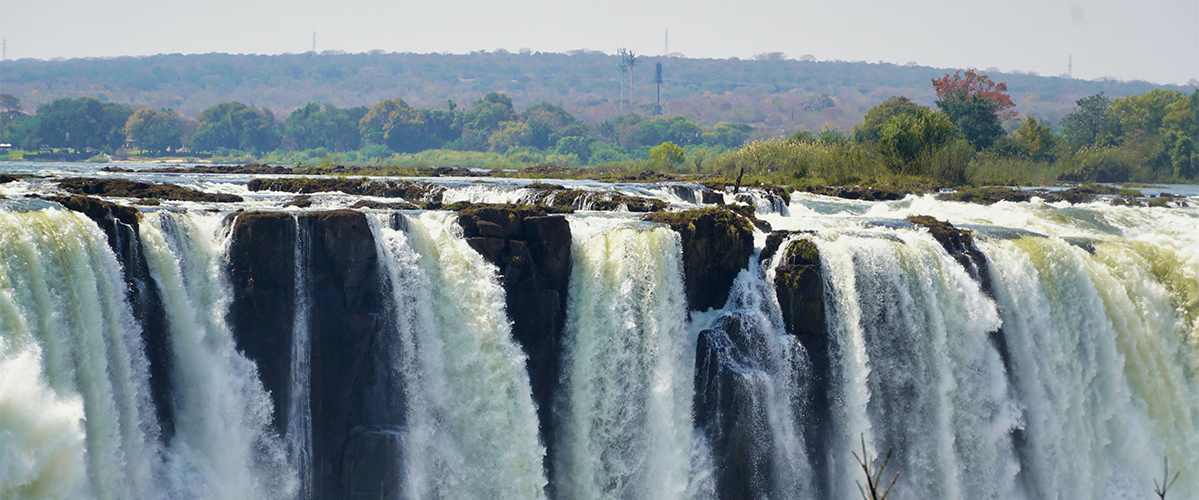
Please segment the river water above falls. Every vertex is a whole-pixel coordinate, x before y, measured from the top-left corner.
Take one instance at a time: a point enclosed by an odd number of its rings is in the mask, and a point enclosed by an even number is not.
[[[898,201],[871,202],[753,188],[734,194],[686,183],[608,184],[590,181],[423,179],[424,193],[458,210],[398,209],[393,197],[316,191],[297,204],[297,193],[247,187],[254,176],[100,172],[90,165],[27,165],[13,167],[31,173],[170,182],[201,191],[239,195],[241,202],[162,201],[148,207],[123,197],[68,201],[52,177],[0,183],[0,492],[0,499],[188,499],[854,499],[864,475],[851,452],[891,456],[884,477],[900,472],[891,499],[1148,499],[1166,459],[1181,475],[1167,498],[1199,498],[1199,192],[1161,207],[1034,201],[983,206],[913,195]]]

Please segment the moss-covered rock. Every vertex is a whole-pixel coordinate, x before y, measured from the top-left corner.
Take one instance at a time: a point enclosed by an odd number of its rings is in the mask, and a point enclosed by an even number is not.
[[[121,179],[68,178],[58,180],[59,187],[71,193],[85,195],[173,200],[178,201],[211,202],[240,202],[244,200],[239,196],[220,193],[208,193],[166,183],[151,183]]]
[[[1016,202],[1027,202],[1031,197],[1030,193],[1017,189],[1005,187],[988,186],[977,188],[962,188],[950,193],[937,194],[937,199],[944,201],[954,201],[990,205],[1001,201]]]
[[[514,339],[521,345],[527,355],[526,364],[542,430],[542,437],[551,455],[555,449],[553,442],[556,435],[552,411],[559,386],[561,339],[566,317],[566,303],[571,265],[571,235],[569,223],[564,217],[547,213],[545,207],[533,205],[469,205],[458,211],[458,219],[469,245],[499,268]],[[546,464],[552,466],[553,458],[548,456]]]
[[[247,184],[247,188],[252,191],[273,191],[306,194],[325,192],[339,192],[356,195],[397,198],[421,202],[439,202],[446,187],[426,182],[372,180],[368,178],[339,178],[289,177],[288,178],[254,179]]]
[[[733,281],[739,272],[746,267],[753,250],[753,229],[749,219],[725,207],[711,207],[678,212],[657,212],[644,217],[646,221],[666,224],[680,234],[682,244],[686,294],[692,310],[703,310],[724,305]]]

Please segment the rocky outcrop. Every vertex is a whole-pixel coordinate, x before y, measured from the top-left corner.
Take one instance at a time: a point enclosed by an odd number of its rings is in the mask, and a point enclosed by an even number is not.
[[[229,254],[229,274],[233,295],[228,318],[237,346],[257,365],[260,379],[273,399],[275,429],[282,434],[286,428],[287,409],[290,398],[290,375],[292,340],[295,302],[295,276],[296,220],[291,214],[274,212],[253,212],[230,215],[233,233]]]
[[[733,281],[739,272],[746,267],[753,249],[753,229],[751,223],[741,215],[722,206],[677,212],[657,212],[645,217],[646,221],[666,224],[680,234],[682,245],[686,294],[691,310],[703,310],[724,305]]]
[[[376,247],[365,215],[354,210],[307,213],[300,217],[302,234],[309,242],[311,374],[310,384],[313,437],[313,488],[315,498],[337,498],[363,485],[346,483],[345,463],[364,459],[355,456],[348,447],[351,430],[359,426],[369,426],[391,423],[374,421],[372,417],[386,414],[375,407],[381,403],[370,396],[375,386],[382,382],[377,321],[383,314],[383,298],[379,281]]]
[[[65,178],[58,181],[59,187],[66,191],[76,194],[151,199],[160,199],[182,201],[209,202],[240,202],[244,200],[239,196],[219,193],[208,193],[166,183],[151,183],[112,178],[108,179],[84,178]]]
[[[261,178],[251,180],[246,187],[251,191],[274,191],[306,194],[335,191],[350,194],[404,199],[410,201],[422,203],[440,203],[445,186],[423,182],[375,180],[367,178],[328,178],[290,177],[286,178],[265,179]]]
[[[807,352],[810,368],[807,383],[810,397],[806,411],[809,420],[802,424],[807,452],[817,480],[813,487],[819,494],[828,495],[830,485],[826,484],[828,461],[831,452],[828,439],[833,429],[830,394],[832,381],[829,338],[826,323],[824,300],[824,282],[818,248],[812,240],[804,238],[794,240],[784,248],[780,246],[792,233],[776,233],[771,236],[783,258],[775,270],[774,286],[786,330],[797,339]]]
[[[931,216],[915,215],[907,218],[909,222],[927,229],[932,237],[957,261],[964,267],[979,284],[983,292],[994,299],[993,283],[986,257],[974,244],[972,231],[955,227],[947,221],[940,221]],[[1010,358],[1010,354],[1002,326],[990,334],[991,341],[999,352],[1006,371],[1009,375],[1014,373]]]
[[[459,211],[459,222],[469,245],[500,270],[513,336],[523,347],[534,400],[537,404],[543,439],[550,453],[554,453],[552,404],[559,387],[562,330],[566,319],[566,304],[571,264],[571,236],[569,224],[564,217],[552,215],[537,207],[502,205],[477,205]],[[547,459],[547,465],[554,461]]]
[[[701,331],[698,336],[693,411],[696,427],[702,429],[711,447],[715,470],[717,498],[735,500],[777,497],[781,492],[773,491],[773,457],[760,451],[770,449],[772,436],[762,430],[770,428],[765,403],[767,396],[764,377],[754,376],[756,369],[755,351],[762,351],[762,346],[753,346],[743,328],[744,320],[737,313],[722,317],[711,329]]]
[[[402,430],[391,430],[369,431],[354,427],[350,432],[342,465],[340,481],[345,487],[340,498],[346,500],[397,500],[401,498],[400,487],[404,479],[404,470],[400,451],[402,451],[404,434]]]

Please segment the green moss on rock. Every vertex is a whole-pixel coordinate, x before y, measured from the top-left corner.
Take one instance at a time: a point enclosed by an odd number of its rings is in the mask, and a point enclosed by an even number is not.
[[[739,272],[746,267],[753,248],[753,227],[747,218],[725,207],[711,207],[677,212],[657,212],[646,216],[644,220],[668,225],[680,234],[682,243],[686,293],[692,310],[701,310],[723,306],[733,281]]]

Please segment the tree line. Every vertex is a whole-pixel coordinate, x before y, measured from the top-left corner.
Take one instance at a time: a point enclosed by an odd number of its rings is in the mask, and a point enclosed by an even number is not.
[[[279,122],[270,110],[248,106],[239,102],[224,102],[205,109],[194,118],[186,118],[169,109],[137,109],[88,97],[58,99],[42,106],[31,116],[24,114],[17,99],[5,94],[3,121],[0,125],[0,140],[32,152],[44,148],[90,149],[111,154],[127,144],[155,155],[170,151],[213,152],[239,151],[257,154],[281,149],[287,151],[320,150],[331,152],[362,151],[367,158],[386,158],[395,153],[413,153],[433,149],[491,152],[544,159],[548,152],[554,162],[573,165],[619,161],[648,157],[649,149],[662,143],[723,149],[739,147],[755,130],[747,125],[723,122],[706,131],[686,117],[644,117],[633,112],[596,124],[583,123],[560,106],[541,102],[518,112],[507,94],[490,92],[464,110],[448,99],[445,109],[413,108],[403,98],[386,99],[370,107],[339,108],[329,103],[308,103]]]

